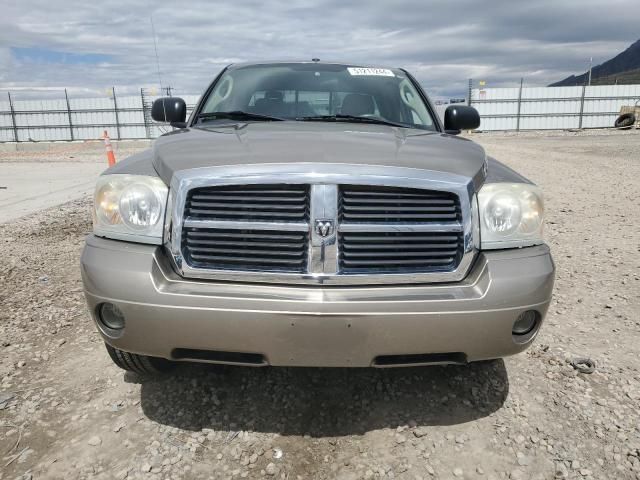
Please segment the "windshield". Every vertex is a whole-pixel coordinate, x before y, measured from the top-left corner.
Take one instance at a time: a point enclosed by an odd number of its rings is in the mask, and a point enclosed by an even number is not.
[[[285,119],[307,121],[338,120],[342,121],[379,120],[412,128],[436,130],[432,116],[412,82],[403,71],[394,69],[368,68],[329,64],[299,64],[253,65],[230,69],[223,74],[206,100],[200,115],[204,117],[215,112],[243,112]]]

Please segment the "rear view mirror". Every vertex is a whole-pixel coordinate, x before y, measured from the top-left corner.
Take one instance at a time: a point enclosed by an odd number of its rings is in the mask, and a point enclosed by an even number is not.
[[[452,106],[447,107],[444,116],[444,126],[446,133],[457,134],[462,130],[472,130],[478,128],[480,125],[480,117],[478,112],[474,107],[459,105]]]
[[[184,123],[186,119],[186,103],[182,98],[174,97],[163,97],[154,101],[152,106],[151,113],[153,120],[165,123],[169,123],[177,127],[182,127],[186,126]]]

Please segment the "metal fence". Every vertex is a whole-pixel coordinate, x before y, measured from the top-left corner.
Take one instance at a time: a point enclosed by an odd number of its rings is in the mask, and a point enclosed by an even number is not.
[[[65,141],[96,139],[101,137],[106,128],[112,139],[137,139],[154,138],[167,131],[167,127],[154,123],[150,116],[151,105],[157,96],[142,88],[139,95],[118,96],[113,87],[108,96],[93,98],[71,98],[65,89],[59,97],[40,100],[28,99],[16,99],[16,95],[8,91],[4,100],[0,99],[0,142],[55,141]],[[189,113],[198,100],[199,95],[180,95],[187,103]]]
[[[521,83],[519,87],[511,88],[473,88],[470,81],[469,97],[470,104],[479,111],[481,118],[481,130],[517,130],[574,129],[612,127],[623,106],[632,106],[640,100],[640,85],[616,85],[565,87],[526,87]]]
[[[112,139],[138,139],[155,138],[165,132],[168,128],[153,122],[150,117],[151,104],[158,96],[142,88],[139,95],[119,96],[113,87],[107,96],[90,98],[73,98],[65,91],[60,91],[56,98],[36,100],[29,98],[20,99],[9,91],[4,99],[0,95],[0,142],[66,141],[96,139],[107,129]],[[640,100],[640,85],[585,86],[581,87],[525,87],[522,83],[517,88],[474,88],[470,80],[469,103],[481,112],[481,130],[513,130],[574,129],[611,127],[622,106],[631,105]],[[200,96],[191,94],[178,94],[187,102],[189,114]],[[446,105],[436,107],[441,115]]]

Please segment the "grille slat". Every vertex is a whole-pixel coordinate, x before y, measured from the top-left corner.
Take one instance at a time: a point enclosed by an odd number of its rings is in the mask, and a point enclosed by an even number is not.
[[[377,215],[381,209],[387,210],[388,209],[393,209],[398,212],[414,212],[419,209],[423,208],[423,204],[409,205],[404,204],[400,205],[385,204],[383,205],[378,204],[372,205],[363,205],[360,204],[348,207],[349,210],[355,212],[375,212]],[[432,212],[443,212],[447,213],[452,211],[451,206],[433,206],[429,205],[428,209]]]
[[[192,258],[196,260],[213,261],[217,263],[229,263],[237,265],[242,264],[253,266],[257,263],[255,258],[251,257],[234,257],[231,263],[228,256],[204,255],[192,254]],[[284,264],[291,265],[298,265],[300,262],[294,259],[284,259],[262,258],[259,263],[262,264],[275,264],[280,265]]]
[[[297,249],[294,247],[293,251],[287,250],[273,251],[275,250],[264,250],[257,248],[220,248],[198,247],[193,249],[199,253],[192,253],[192,258],[196,258],[196,255],[203,255],[211,253],[214,254],[227,254],[232,255],[243,254],[260,255],[266,257],[301,257],[305,252],[295,251]]]
[[[246,235],[241,231],[230,231],[226,232],[220,231],[216,231],[215,234],[205,231],[202,232],[196,231],[189,232],[189,237],[193,239],[202,238],[210,238],[214,236],[222,238],[231,238],[240,240],[245,239]],[[268,233],[252,233],[251,236],[252,239],[284,240],[291,241],[303,241],[306,236],[303,234],[296,234],[276,233],[272,234]]]
[[[308,221],[309,211],[309,185],[296,185],[278,184],[274,185],[215,186],[192,189],[188,194],[185,207],[185,217],[189,219],[207,220],[256,221],[272,221],[303,222]]]
[[[404,271],[406,267],[415,266],[419,266],[420,272],[422,270],[421,266],[425,264],[425,259],[410,259],[399,262],[395,260],[386,260],[376,260],[377,266],[394,266]],[[346,260],[342,263],[347,267],[366,268],[366,272],[361,273],[371,273],[371,262],[366,260]],[[429,264],[440,265],[447,265],[451,263],[451,259],[429,259]],[[391,273],[389,269],[385,269],[385,272],[379,272],[382,273]],[[359,272],[350,272],[354,274]]]
[[[406,242],[418,242],[441,241],[445,242],[453,241],[457,241],[458,237],[457,235],[445,234],[435,234],[431,235],[413,235],[406,238]],[[389,241],[389,236],[372,233],[366,237],[362,237],[355,234],[343,234],[342,237],[345,241],[351,244],[354,242],[365,242],[367,243],[372,242]]]
[[[259,218],[267,218],[271,220],[279,220],[283,219],[294,220],[298,220],[304,215],[304,211],[286,212],[282,212],[266,211],[266,207],[261,209],[265,211],[248,211],[244,209],[233,210],[215,209],[204,209],[190,208],[189,213],[190,217],[202,218],[221,219],[227,220],[230,216],[235,220],[240,220],[244,221]]]
[[[418,199],[404,198],[401,196],[397,196],[392,199],[375,197],[371,198],[355,197],[344,197],[343,201],[348,204],[360,204],[364,203],[371,204],[393,205],[397,204],[426,205],[454,205],[455,201],[453,200],[437,198],[429,199],[431,198]]]
[[[304,211],[305,207],[304,203],[295,206],[287,205],[276,205],[270,204],[266,206],[262,203],[245,203],[241,204],[243,208],[254,209],[284,210],[290,210],[295,209]],[[211,209],[215,209],[219,208],[226,209],[238,208],[236,206],[232,205],[228,202],[211,202],[195,201],[193,197],[190,204],[192,208]],[[304,197],[300,200],[303,201]]]
[[[339,214],[341,222],[377,222],[381,223],[418,222],[422,223],[437,222],[452,222],[460,220],[461,214],[457,196],[449,192],[389,187],[350,185],[343,185],[340,189],[340,197]]]
[[[350,213],[345,217],[349,221],[365,220],[370,221],[375,219],[382,221],[392,217],[396,222],[399,220],[409,220],[417,222],[427,220],[450,221],[455,221],[457,218],[457,213],[435,213],[431,214],[417,213],[395,213],[391,214],[386,212],[381,212],[377,213]],[[388,224],[392,222],[384,222]],[[386,211],[391,211],[391,208]]]
[[[373,248],[367,240],[359,240],[367,243],[360,244],[356,243],[351,243],[344,248],[350,251],[357,250],[394,250],[398,248],[396,244],[383,245],[385,244],[377,244]],[[427,251],[430,249],[437,249],[450,248],[451,244],[444,243],[436,244],[412,243],[406,240],[403,244],[403,248],[406,250],[412,250]]]
[[[245,246],[259,248],[263,247],[270,248],[298,248],[303,247],[303,242],[288,243],[266,242],[257,241],[255,242],[233,241],[215,240],[205,240],[187,239],[187,245],[191,246],[195,248],[200,248],[200,246],[218,246],[223,247],[228,246],[241,247]]]
[[[402,261],[405,258],[413,258],[417,257],[422,258],[441,257],[454,258],[457,253],[457,249],[441,250],[440,251],[434,250],[406,251],[403,246],[403,251],[399,251],[397,246],[395,251],[386,251],[380,252],[375,250],[376,247],[372,247],[370,250],[365,252],[361,251],[358,252],[346,251],[345,255],[352,259],[365,258],[397,258]]]

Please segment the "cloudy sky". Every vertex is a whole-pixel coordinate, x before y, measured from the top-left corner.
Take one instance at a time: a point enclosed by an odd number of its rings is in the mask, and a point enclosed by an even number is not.
[[[405,0],[350,1],[346,0],[304,0],[164,1],[144,2],[130,1],[23,0],[3,3],[0,24],[0,86],[3,90],[68,88],[73,96],[102,94],[113,85],[122,93],[139,91],[139,87],[159,85],[150,19],[153,14],[163,85],[171,84],[178,92],[199,93],[225,64],[246,60],[319,58],[357,63],[375,63],[409,68],[435,97],[464,95],[469,78],[487,81],[488,86],[516,85],[522,75],[530,85],[543,85],[586,70],[590,56],[596,65],[620,52],[640,37],[640,0],[459,0],[453,1]]]

